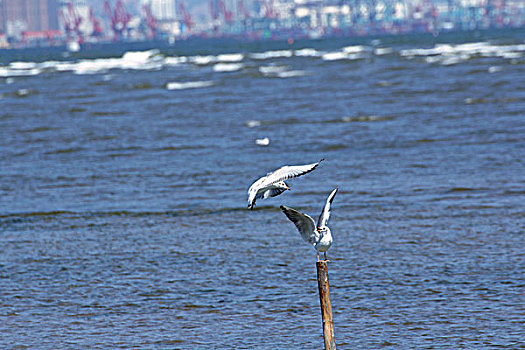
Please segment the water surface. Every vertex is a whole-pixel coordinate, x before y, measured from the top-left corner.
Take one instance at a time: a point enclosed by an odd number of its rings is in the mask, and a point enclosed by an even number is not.
[[[278,207],[283,203],[317,217],[329,192],[338,185],[330,223],[335,241],[328,254],[336,339],[339,348],[374,349],[443,348],[523,348],[525,193],[525,46],[522,35],[503,34],[498,38],[465,37],[427,42],[414,36],[399,40],[303,42],[290,47],[269,43],[238,47],[131,52],[110,57],[44,57],[35,53],[1,57],[0,75],[0,348],[76,349],[322,349],[323,341],[315,274],[315,251],[306,245]],[[253,180],[282,165],[314,162],[326,158],[317,171],[291,182],[293,190],[276,198],[258,202],[257,210],[246,211],[246,191]],[[254,142],[267,136],[271,143],[264,148]]]

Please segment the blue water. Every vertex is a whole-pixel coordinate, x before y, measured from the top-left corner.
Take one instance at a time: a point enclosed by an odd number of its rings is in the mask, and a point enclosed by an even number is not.
[[[42,349],[322,349],[323,339],[315,272],[315,251],[303,242],[295,228],[278,209],[283,204],[317,217],[330,190],[339,186],[329,223],[335,240],[328,253],[336,341],[339,348],[370,349],[484,349],[524,347],[525,227],[525,50],[522,33],[503,33],[489,37],[468,36],[427,39],[419,37],[299,42],[292,47],[274,43],[170,47],[147,53],[110,53],[97,60],[93,53],[2,52],[0,74],[0,349]],[[326,158],[315,172],[291,181],[292,190],[276,198],[258,201],[255,211],[246,210],[246,189],[259,177],[283,165],[311,163]],[[269,137],[269,146],[258,146],[254,140]]]

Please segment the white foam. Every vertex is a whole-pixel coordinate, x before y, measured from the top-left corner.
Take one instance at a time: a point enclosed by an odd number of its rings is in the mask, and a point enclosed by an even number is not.
[[[379,56],[381,55],[385,55],[390,54],[394,51],[393,50],[392,48],[375,48],[374,50],[374,54]]]
[[[214,85],[213,81],[192,81],[188,82],[170,82],[166,84],[166,89],[169,90],[177,90],[192,89],[210,87]]]
[[[431,64],[436,63],[442,60],[442,57],[438,56],[429,56],[424,58],[426,62]]]
[[[520,52],[503,52],[502,54],[501,52],[501,57],[507,59],[517,59],[522,57],[524,55]]]
[[[208,65],[208,64],[216,62],[216,57],[211,55],[206,55],[208,56],[193,56],[189,58],[189,61],[195,64],[200,65]]]
[[[96,60],[83,60],[75,64],[71,67],[74,73],[79,75],[92,74],[103,73],[110,69],[117,68],[121,68],[121,62],[117,59],[98,59]]]
[[[57,65],[61,63],[60,61],[47,61],[43,62],[38,65],[39,67],[40,68],[44,70],[55,70]]]
[[[17,90],[16,94],[21,97],[22,97],[26,96],[30,94],[30,91],[31,90],[23,88],[25,89],[21,89]]]
[[[261,121],[255,120],[250,120],[245,123],[245,124],[247,127],[252,128],[261,126]]]
[[[453,56],[445,58],[439,62],[444,66],[454,65],[460,63],[466,59],[461,55],[459,56]]]
[[[213,70],[216,72],[232,72],[240,70],[245,66],[241,63],[218,63],[213,66]]]
[[[263,146],[268,146],[270,143],[270,141],[268,137],[267,137],[260,139],[256,139],[255,142],[256,145]]]
[[[342,52],[330,52],[322,55],[322,59],[326,61],[331,61],[347,59],[348,57],[348,55],[346,53]]]
[[[168,66],[175,66],[186,63],[188,62],[188,58],[184,56],[178,56],[173,57],[165,57],[164,60],[164,64]]]
[[[411,58],[418,56],[435,56],[452,57],[459,56],[461,61],[468,57],[474,56],[489,57],[518,58],[522,56],[521,52],[525,51],[525,44],[513,45],[494,45],[487,42],[476,42],[472,43],[468,43],[455,45],[447,44],[437,44],[434,48],[422,49],[409,49],[400,51],[400,55],[404,57]],[[451,62],[455,60],[448,60]]]
[[[295,53],[294,51],[295,56],[304,57],[318,57],[322,56],[323,53],[312,48],[303,48],[305,49],[295,50]]]
[[[37,75],[41,73],[41,70],[37,68],[29,69],[12,69],[1,67],[0,68],[0,77],[14,77],[29,76],[33,76]]]
[[[277,72],[276,76],[280,78],[287,78],[304,76],[308,73],[307,72],[303,70],[290,70],[292,71],[287,71]]]
[[[37,63],[33,62],[29,62],[15,61],[17,62],[12,62],[9,64],[9,68],[11,69],[20,70],[27,70],[36,68],[38,65]]]
[[[253,59],[256,59],[261,60],[274,58],[287,57],[291,57],[294,53],[290,50],[277,50],[275,51],[268,51],[260,53],[252,53],[248,56]]]
[[[217,56],[217,61],[222,62],[239,62],[243,60],[244,58],[244,54],[238,53],[235,53],[231,54],[221,54]]]
[[[355,53],[362,52],[366,50],[366,47],[361,45],[358,45],[354,46],[349,46],[343,47],[342,51],[346,53]]]
[[[122,61],[132,64],[135,63],[143,64],[155,59],[162,59],[162,56],[160,56],[159,50],[155,49],[151,50],[143,51],[129,51],[124,53],[122,57]]]
[[[502,71],[504,69],[500,66],[492,66],[488,68],[488,73],[494,73]]]
[[[285,71],[288,67],[286,66],[261,66],[260,68],[259,66],[259,70],[263,75],[267,76],[272,75],[278,74],[277,73]]]

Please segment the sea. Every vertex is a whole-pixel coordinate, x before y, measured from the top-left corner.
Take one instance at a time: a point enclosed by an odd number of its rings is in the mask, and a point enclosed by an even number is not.
[[[247,42],[231,40],[191,40],[168,45],[117,44],[85,48],[77,52],[46,48],[0,51],[0,349],[323,349],[323,332],[316,276],[316,254],[278,207],[283,204],[317,218],[329,193],[337,187],[329,224],[335,241],[327,253],[336,344],[339,349],[524,349],[525,340],[525,29],[314,40]],[[277,197],[259,200],[254,210],[247,210],[247,189],[258,178],[282,166],[313,163],[325,159],[314,172],[288,181],[292,189]]]

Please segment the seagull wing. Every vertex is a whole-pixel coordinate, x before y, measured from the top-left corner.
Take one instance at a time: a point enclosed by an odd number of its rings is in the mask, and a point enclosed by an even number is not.
[[[315,163],[303,165],[291,166],[284,166],[268,174],[256,182],[261,181],[260,186],[267,186],[280,181],[284,181],[288,179],[294,178],[308,173],[314,170],[319,164],[323,159],[319,160],[321,161]]]
[[[259,196],[257,196],[257,191],[258,193],[259,187],[255,185],[258,183],[255,183],[249,188],[248,193],[248,204],[251,205],[252,205],[257,198],[262,198]]]
[[[330,194],[327,199],[324,207],[319,217],[317,226],[319,227],[326,226],[330,216],[330,210],[331,204],[339,188],[335,188]]]
[[[266,199],[266,198],[278,196],[279,195],[285,191],[287,190],[283,188],[274,188],[269,190],[268,190],[263,193],[256,196],[257,199],[262,198]]]
[[[304,240],[308,243],[313,245],[319,240],[319,235],[315,228],[315,223],[313,219],[308,215],[302,213],[292,208],[284,206],[280,206],[281,209],[287,217],[290,220],[294,223],[301,235]]]
[[[272,172],[271,172],[255,181],[250,187],[248,191],[248,202],[250,206],[256,198],[258,200],[257,192],[261,189],[271,185],[277,182],[300,176],[308,173],[314,170],[323,159],[322,158],[319,162],[305,165],[291,166],[284,166]]]

